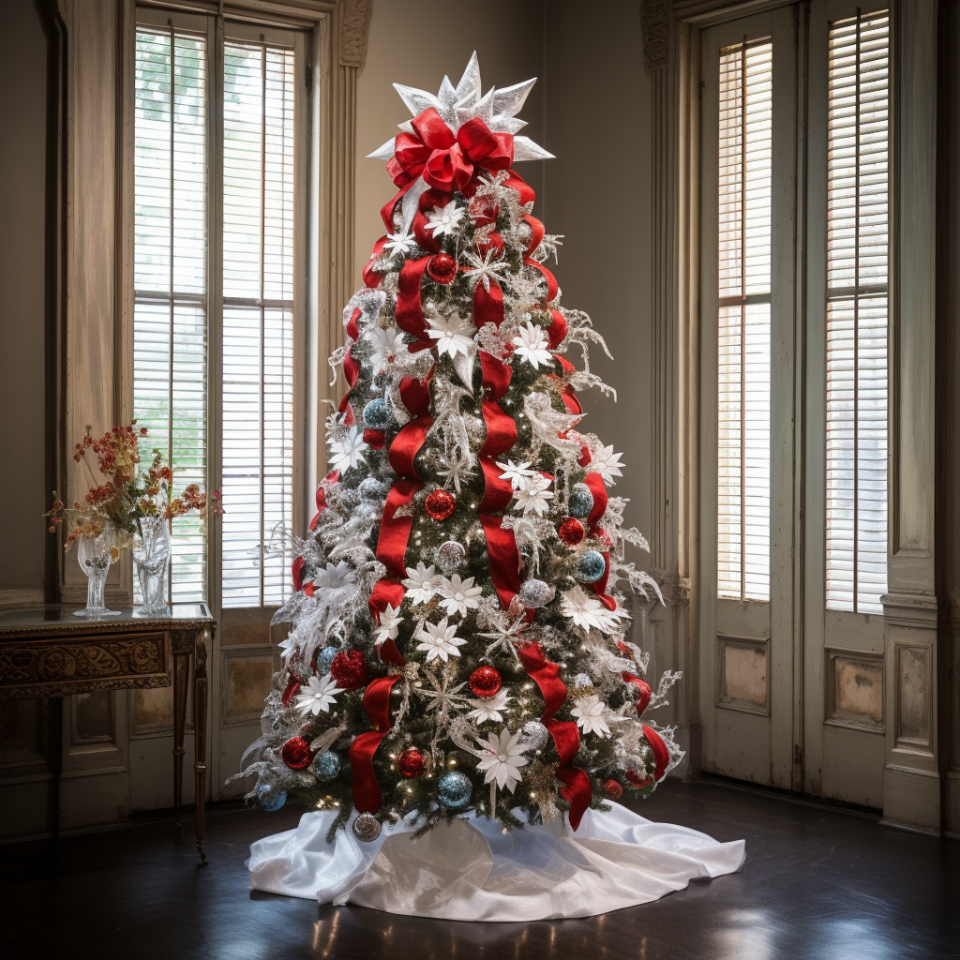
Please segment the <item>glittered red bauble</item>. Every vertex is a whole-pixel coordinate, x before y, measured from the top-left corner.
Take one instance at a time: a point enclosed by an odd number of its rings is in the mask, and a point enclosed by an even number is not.
[[[649,744],[653,753],[655,762],[655,769],[654,778],[657,782],[663,777],[670,762],[670,756],[669,751],[665,743],[657,731],[646,725],[642,725],[643,733]]]
[[[456,499],[448,492],[442,489],[433,491],[426,497],[425,506],[427,512],[435,521],[442,522],[452,515],[456,507]]]
[[[623,792],[623,788],[616,780],[608,779],[603,785],[603,789],[606,794],[615,800],[620,798]]]
[[[334,658],[331,664],[330,672],[337,686],[343,689],[355,689],[364,685],[368,678],[368,670],[366,658],[363,653],[357,650],[340,651]]]
[[[625,778],[635,787],[639,789],[645,788],[650,782],[649,777],[639,777],[634,770],[625,770]]]
[[[441,253],[430,258],[426,267],[426,271],[430,277],[438,283],[447,284],[453,281],[457,273],[458,268],[455,260],[447,254]]]
[[[290,674],[288,681],[282,696],[282,704],[285,706],[289,704],[292,699],[296,696],[300,688],[300,682],[298,677],[294,674]]]
[[[584,539],[586,531],[582,522],[575,518],[567,518],[561,523],[558,533],[561,540],[565,543],[572,546],[578,544]]]
[[[311,763],[312,753],[309,742],[302,737],[296,736],[285,742],[281,749],[281,757],[285,764],[292,769],[300,770],[305,768]]]
[[[398,758],[397,765],[400,772],[405,778],[413,778],[418,777],[424,772],[426,764],[424,756],[418,749],[411,748],[402,752]]]
[[[474,670],[469,677],[469,685],[474,694],[479,697],[492,697],[499,691],[502,685],[502,680],[498,671],[491,666],[481,666]]]

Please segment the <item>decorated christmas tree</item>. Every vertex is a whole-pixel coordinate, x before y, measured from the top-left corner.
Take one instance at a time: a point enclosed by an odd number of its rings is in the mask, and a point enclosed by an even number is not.
[[[620,455],[582,427],[581,389],[614,393],[590,370],[589,347],[606,347],[584,313],[562,307],[558,283],[546,266],[560,244],[532,214],[534,192],[512,168],[516,161],[550,158],[550,154],[518,132],[525,124],[516,117],[534,81],[482,94],[476,54],[456,87],[445,77],[438,95],[396,85],[415,118],[372,157],[384,159],[399,192],[381,210],[386,229],[363,272],[365,284],[344,310],[346,345],[329,362],[342,367],[350,390],[327,422],[330,470],[317,491],[318,511],[304,540],[287,534],[282,548],[292,552],[294,593],[275,618],[292,626],[282,648],[284,667],[266,701],[262,736],[247,753],[256,784],[249,795],[270,811],[291,799],[331,812],[328,839],[348,824],[362,841],[378,838],[383,823],[414,822],[423,830],[462,814],[498,820],[508,829],[567,817],[575,831],[587,807],[603,810],[625,792],[645,798],[681,756],[672,734],[648,718],[679,674],[665,674],[654,691],[646,680],[647,657],[628,639],[630,620],[623,591],[659,593],[653,580],[627,558],[627,548],[648,548],[642,534],[623,523],[626,500],[609,493],[621,471]]]

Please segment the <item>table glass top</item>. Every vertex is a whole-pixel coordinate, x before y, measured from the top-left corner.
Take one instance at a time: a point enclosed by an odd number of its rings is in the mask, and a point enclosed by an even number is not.
[[[74,616],[75,611],[82,609],[80,605],[49,605],[41,607],[15,609],[0,613],[0,630],[50,626],[80,626],[86,624],[137,624],[167,622],[173,623],[208,619],[212,619],[211,613],[205,603],[178,603],[170,605],[169,614],[157,617],[145,617],[137,615],[133,608],[119,608],[119,614],[94,620]]]

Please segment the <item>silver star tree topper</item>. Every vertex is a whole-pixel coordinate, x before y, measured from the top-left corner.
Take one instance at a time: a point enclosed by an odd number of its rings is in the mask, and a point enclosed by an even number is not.
[[[492,132],[515,134],[527,124],[517,116],[537,78],[498,90],[493,86],[485,95],[481,95],[481,80],[477,55],[474,51],[456,88],[445,75],[439,91],[436,96],[426,91],[400,84],[393,85],[414,117],[432,106],[455,134],[461,125],[474,118],[481,118]],[[526,136],[514,136],[514,161],[550,159],[554,156]],[[367,158],[387,160],[394,156],[395,137],[371,153]],[[403,132],[414,133],[411,123],[407,121],[398,126]]]

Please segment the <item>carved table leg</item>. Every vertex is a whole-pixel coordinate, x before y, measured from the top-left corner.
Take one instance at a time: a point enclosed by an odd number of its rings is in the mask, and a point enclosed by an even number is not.
[[[205,809],[206,749],[207,674],[207,642],[209,631],[204,630],[197,633],[195,650],[194,703],[195,757],[196,791],[196,845],[203,866],[208,863],[203,849]]]
[[[187,682],[189,666],[189,651],[180,649],[175,644],[174,651],[174,745],[173,753],[174,763],[174,798],[175,820],[182,834],[182,827],[180,823],[180,809],[182,802],[183,768],[185,751],[184,746],[187,699]]]

